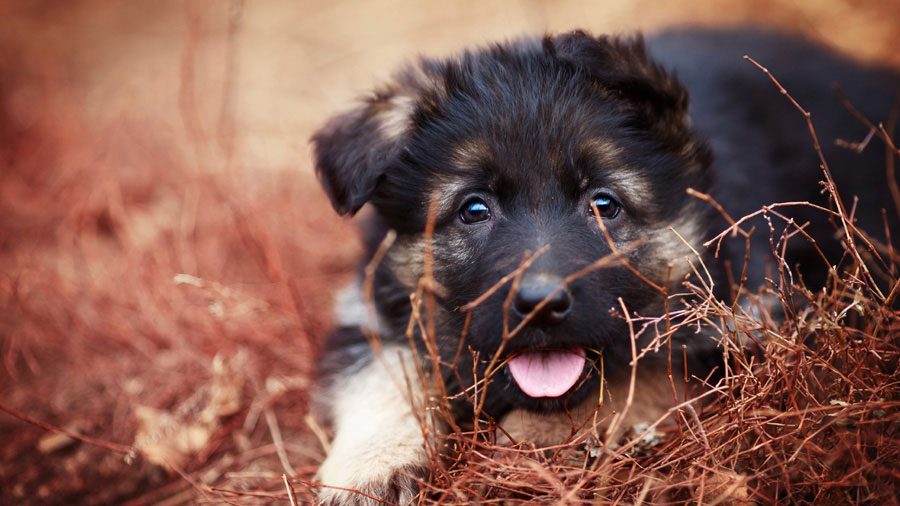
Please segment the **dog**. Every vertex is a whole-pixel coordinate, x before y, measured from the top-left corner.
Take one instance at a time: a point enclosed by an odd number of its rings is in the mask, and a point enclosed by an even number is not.
[[[774,202],[805,202],[834,207],[819,183],[824,176],[804,118],[761,70],[741,58],[748,53],[768,67],[813,115],[822,148],[842,192],[861,197],[853,215],[862,223],[883,224],[882,211],[892,200],[882,172],[859,178],[860,171],[884,166],[885,150],[871,146],[860,153],[835,145],[835,139],[861,140],[869,131],[842,104],[829,85],[835,80],[865,116],[884,119],[899,88],[895,72],[865,67],[796,37],[750,30],[677,30],[651,38],[594,36],[582,31],[522,39],[468,51],[447,59],[419,59],[350,110],[332,119],[312,137],[317,174],[337,213],[350,216],[369,204],[364,233],[368,253],[365,280],[338,308],[347,312],[321,359],[320,397],[336,434],[318,476],[323,504],[408,503],[428,474],[428,440],[447,423],[422,417],[438,394],[451,399],[457,421],[475,415],[515,427],[515,436],[547,445],[554,425],[569,435],[571,413],[619,412],[630,394],[629,418],[618,423],[653,422],[683,396],[687,385],[670,371],[689,371],[696,384],[712,382],[722,367],[721,337],[712,330],[680,329],[660,341],[661,323],[639,332],[637,318],[667,315],[686,279],[704,278],[712,295],[728,301],[735,279],[745,278],[744,287],[760,287],[771,272],[769,233],[752,234],[748,256],[743,241],[727,241],[715,255],[704,243],[729,226],[713,200],[731,217],[741,217]],[[801,205],[778,209],[795,222],[778,222],[783,230],[801,223],[818,244],[793,239],[786,251],[810,287],[823,285],[828,268],[819,251],[835,266],[840,260],[840,238],[819,209]],[[599,407],[598,392],[606,386],[606,400]]]

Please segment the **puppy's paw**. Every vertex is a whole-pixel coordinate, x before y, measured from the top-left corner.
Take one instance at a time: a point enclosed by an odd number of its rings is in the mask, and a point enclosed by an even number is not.
[[[319,488],[318,496],[320,505],[330,506],[347,505],[372,506],[388,504],[401,505],[412,504],[420,490],[419,483],[428,479],[429,470],[424,462],[416,464],[409,463],[399,466],[386,463],[381,459],[377,459],[373,462],[359,456],[350,462],[330,456],[319,470],[317,481],[327,486]]]
[[[405,368],[403,363],[412,364],[413,359],[407,349],[385,348],[383,355],[342,380],[332,387],[332,415],[336,432],[328,456],[319,469],[316,480],[324,486],[320,488],[319,497],[321,504],[373,505],[385,503],[403,505],[412,502],[418,493],[419,483],[428,477],[429,464],[424,433],[435,433],[435,427],[421,427],[418,419],[413,413],[412,402],[420,403],[424,394],[414,380],[408,388],[401,380],[411,368]]]

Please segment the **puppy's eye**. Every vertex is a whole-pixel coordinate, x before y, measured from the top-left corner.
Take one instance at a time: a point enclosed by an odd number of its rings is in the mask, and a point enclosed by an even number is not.
[[[615,200],[608,196],[603,194],[597,194],[592,200],[591,204],[591,209],[589,209],[589,213],[593,216],[593,207],[596,207],[600,217],[607,219],[615,218],[619,214],[621,207]]]
[[[481,198],[471,198],[465,202],[459,212],[460,220],[466,224],[471,224],[480,223],[489,220],[491,216],[490,208],[487,205]]]

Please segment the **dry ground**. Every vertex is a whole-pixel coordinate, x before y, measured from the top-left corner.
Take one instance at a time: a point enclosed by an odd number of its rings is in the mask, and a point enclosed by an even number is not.
[[[334,217],[311,172],[307,138],[325,118],[415,53],[444,54],[468,45],[516,35],[581,27],[598,32],[652,31],[687,23],[724,26],[753,22],[801,32],[863,59],[900,65],[900,5],[895,1],[822,0],[817,2],[749,1],[467,2],[378,2],[198,1],[194,2],[14,1],[0,1],[0,401],[20,417],[0,413],[0,504],[179,504],[200,501],[246,503],[289,502],[281,474],[294,473],[293,487],[302,501],[312,497],[306,486],[324,452],[305,405],[315,350],[329,326],[331,294],[352,276],[359,248],[351,225]],[[883,489],[883,495],[855,496],[855,500],[887,500],[900,479],[896,471],[871,464],[886,458],[896,463],[896,386],[866,396],[848,387],[822,417],[841,412],[877,428],[877,435],[858,429],[856,438],[829,439],[836,449],[808,446],[794,460],[844,465]],[[714,496],[739,501],[745,475],[709,473]],[[21,420],[25,416],[99,441],[78,442]],[[775,472],[793,484],[829,473],[799,468]],[[704,487],[672,490],[653,495],[703,501]],[[646,498],[650,485],[623,480],[624,497]],[[882,336],[897,321],[886,314],[883,327],[863,322],[867,335]],[[895,445],[883,450],[854,452],[869,437]],[[858,478],[829,476],[837,488],[861,487]],[[766,425],[760,440],[784,442],[774,425]],[[865,401],[888,403],[853,411],[863,397]],[[865,386],[891,380],[873,373]],[[688,482],[705,473],[696,469],[683,475]],[[794,423],[797,413],[773,416]],[[728,478],[741,486],[721,488]]]

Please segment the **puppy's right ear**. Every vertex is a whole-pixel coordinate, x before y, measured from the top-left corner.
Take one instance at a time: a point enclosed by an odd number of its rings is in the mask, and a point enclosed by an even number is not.
[[[316,172],[336,211],[343,215],[354,214],[370,199],[380,179],[401,150],[409,135],[419,90],[410,83],[397,82],[395,86],[376,92],[373,96],[365,98],[362,104],[354,109],[333,118],[312,137],[315,155]]]

